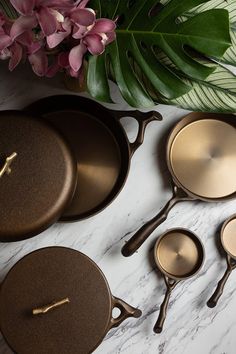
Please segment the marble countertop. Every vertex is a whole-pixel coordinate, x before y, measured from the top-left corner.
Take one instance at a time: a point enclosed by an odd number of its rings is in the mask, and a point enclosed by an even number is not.
[[[126,185],[113,204],[96,216],[81,222],[70,224],[57,224],[39,236],[27,241],[0,245],[0,280],[2,280],[11,267],[21,258],[33,250],[47,246],[58,245],[70,247],[81,251],[96,261],[106,275],[113,294],[129,303],[142,309],[144,315],[139,319],[128,319],[119,328],[111,330],[97,350],[97,354],[234,354],[236,350],[236,318],[235,314],[236,304],[236,272],[232,274],[226,286],[223,297],[215,309],[208,309],[206,302],[215,288],[217,280],[223,275],[225,268],[225,260],[218,243],[219,236],[217,232],[222,222],[236,211],[236,201],[229,201],[221,203],[187,202],[178,204],[171,212],[167,221],[157,229],[136,255],[124,259],[120,251],[126,239],[165,204],[171,194],[168,171],[165,162],[165,137],[171,126],[187,112],[173,107],[160,105],[154,108],[163,115],[164,121],[151,123],[147,130],[144,144],[133,157],[129,176]],[[175,227],[189,228],[200,237],[205,246],[206,258],[203,268],[197,276],[178,284],[172,295],[164,331],[161,335],[155,335],[152,331],[165,290],[165,285],[153,262],[153,245],[159,235],[168,229]],[[1,63],[0,74],[0,109],[19,109],[42,97],[66,92],[60,77],[50,80],[36,78],[28,68],[19,68],[13,73],[8,72],[6,66]],[[130,138],[134,139],[137,129],[136,122],[128,118],[123,122]],[[114,86],[113,93],[116,100],[121,103],[115,105],[114,109],[130,109],[119,96]],[[11,354],[2,337],[0,343],[0,354]]]

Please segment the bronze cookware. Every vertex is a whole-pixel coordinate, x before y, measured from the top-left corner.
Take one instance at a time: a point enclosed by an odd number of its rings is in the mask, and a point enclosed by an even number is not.
[[[102,341],[109,330],[118,326],[129,317],[139,318],[142,312],[112,295],[105,276],[95,263],[85,255],[75,250],[63,247],[49,247],[32,252],[19,261],[10,271],[1,285],[0,294],[0,325],[2,333],[7,342],[14,352],[18,354],[88,354],[94,351]],[[112,311],[115,307],[121,311],[119,316],[114,319]]]
[[[47,122],[21,111],[0,111],[0,242],[6,242],[19,241],[36,235],[45,230],[59,219],[64,211],[71,202],[74,194],[77,182],[77,167],[76,160],[69,146],[62,135],[52,126]]]
[[[172,176],[173,184],[173,195],[170,200],[158,214],[139,229],[123,247],[122,252],[123,256],[131,256],[145,241],[156,228],[167,219],[170,210],[178,203],[184,201],[202,200],[208,202],[224,201],[235,197],[236,187],[236,140],[235,117],[228,115],[201,113],[191,113],[181,120],[173,129],[169,137],[167,145],[167,158],[168,168]]]
[[[201,268],[204,261],[204,248],[199,238],[187,229],[178,228],[169,230],[160,237],[158,239],[155,246],[154,253],[155,261],[159,269],[163,274],[167,289],[164,300],[160,308],[160,311],[158,319],[154,327],[154,332],[158,333],[162,332],[163,327],[166,316],[170,296],[172,291],[179,282],[197,274]]]
[[[77,158],[78,178],[78,187],[71,204],[64,214],[61,220],[66,221],[76,221],[94,215],[103,209],[114,200],[124,186],[129,171],[131,158],[134,153],[143,142],[146,126],[153,121],[162,119],[161,115],[156,112],[143,113],[139,111],[112,111],[91,100],[77,96],[71,95],[65,95],[63,96],[54,96],[42,99],[30,105],[27,110],[41,115],[64,134],[74,151]],[[139,130],[136,140],[131,144],[119,120],[125,117],[132,117],[136,119],[139,125]]]
[[[223,293],[224,287],[231,273],[236,267],[236,215],[234,215],[227,220],[226,220],[222,227],[221,232],[221,243],[224,250],[226,254],[227,266],[227,268],[224,275],[220,281],[219,282],[214,293],[208,301],[207,303],[208,307],[212,308],[216,306],[218,302],[219,299]]]

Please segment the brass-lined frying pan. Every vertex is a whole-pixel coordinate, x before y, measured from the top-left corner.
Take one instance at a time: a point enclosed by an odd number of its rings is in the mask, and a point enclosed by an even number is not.
[[[202,113],[191,113],[180,121],[174,128],[169,137],[167,147],[167,158],[168,168],[172,176],[173,184],[173,195],[170,200],[158,214],[139,229],[123,247],[122,252],[123,256],[131,256],[145,241],[149,236],[160,224],[166,220],[169,212],[178,202],[186,201],[199,200],[208,202],[223,201],[235,197],[236,193],[236,134],[235,117],[230,115],[225,115]]]
[[[162,332],[163,327],[166,316],[170,296],[172,291],[179,282],[193,276],[198,273],[203,264],[205,255],[204,248],[199,238],[192,232],[186,229],[177,228],[169,230],[160,237],[158,239],[155,246],[154,253],[155,261],[159,269],[163,274],[167,289],[164,300],[160,308],[160,311],[158,319],[154,327],[154,332],[158,333]]]
[[[219,282],[214,293],[208,301],[207,303],[208,307],[212,308],[216,306],[218,302],[219,299],[223,293],[224,287],[231,273],[236,267],[236,214],[224,222],[221,231],[221,243],[226,253],[227,267],[227,268],[223,277],[222,278]]]

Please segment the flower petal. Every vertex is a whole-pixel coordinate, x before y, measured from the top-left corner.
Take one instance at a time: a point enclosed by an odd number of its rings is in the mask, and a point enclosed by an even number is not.
[[[82,43],[77,46],[74,47],[70,52],[69,57],[69,61],[70,65],[73,70],[73,71],[78,72],[82,65],[83,61],[84,54],[85,54],[87,50],[86,46]]]
[[[96,20],[95,24],[90,33],[105,33],[114,31],[116,29],[116,25],[114,21],[107,19],[102,18],[97,20]]]
[[[99,55],[103,53],[105,49],[105,45],[101,36],[97,34],[90,34],[92,35],[87,35],[83,40],[84,44],[85,44],[92,55]]]
[[[66,68],[70,67],[69,58],[69,52],[63,52],[59,54],[58,59],[58,64],[61,66],[59,67]]]
[[[10,0],[10,1],[13,6],[20,14],[25,15],[32,15],[34,7],[35,7],[35,0]]]
[[[39,11],[37,13],[37,17],[42,30],[45,36],[48,36],[54,34],[57,30],[57,21],[55,17],[49,8],[43,7],[41,7]]]
[[[94,11],[90,9],[77,9],[73,11],[70,16],[71,18],[76,24],[88,27],[89,26],[93,24],[94,24],[96,16]]]
[[[47,43],[50,49],[54,48],[63,41],[66,37],[70,35],[71,31],[71,24],[69,19],[66,19],[64,23],[62,25],[63,31],[55,33],[47,37]]]
[[[15,68],[20,62],[22,58],[23,52],[22,48],[19,44],[15,42],[10,48],[11,56],[9,63],[9,70],[12,71],[15,69]]]
[[[86,26],[79,26],[75,25],[73,29],[73,33],[72,37],[75,39],[80,39],[84,37],[85,37],[85,36],[88,32],[88,30]]]
[[[8,47],[12,42],[12,40],[10,36],[3,34],[1,35],[0,36],[0,51],[1,51]]]
[[[37,20],[35,16],[33,15],[31,16],[21,16],[17,19],[15,21],[12,26],[10,31],[10,35],[13,40],[19,36],[23,33],[37,26]]]
[[[46,54],[41,48],[40,50],[33,54],[29,55],[28,60],[29,58],[29,61],[32,66],[32,68],[36,75],[41,76],[41,77],[46,75],[48,68],[48,59]]]
[[[112,32],[110,32],[106,33],[107,39],[106,45],[107,45],[113,42],[116,38],[116,32],[114,31]]]

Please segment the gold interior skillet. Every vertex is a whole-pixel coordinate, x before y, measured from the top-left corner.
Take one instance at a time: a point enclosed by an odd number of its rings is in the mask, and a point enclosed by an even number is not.
[[[227,264],[227,268],[224,275],[220,281],[219,281],[217,286],[213,294],[209,300],[208,299],[207,305],[212,308],[216,306],[218,302],[219,299],[223,293],[224,287],[231,273],[236,267],[236,214],[232,216],[227,220],[226,220],[222,227],[221,232],[221,243],[225,251],[226,255]]]
[[[179,202],[184,201],[200,200],[208,202],[223,201],[235,197],[236,193],[236,133],[235,116],[227,115],[204,113],[191,113],[185,117],[175,126],[170,135],[167,144],[166,158],[169,170],[172,176],[173,186],[173,196],[160,212],[139,229],[123,247],[122,252],[123,256],[130,256],[139,249],[139,248],[156,228],[167,219],[169,211]]]
[[[157,240],[154,250],[154,255],[155,261],[159,269],[163,274],[167,289],[165,297],[160,309],[159,317],[154,327],[154,332],[158,333],[162,332],[163,327],[166,316],[169,299],[172,291],[179,282],[195,275],[201,268],[205,258],[204,248],[199,238],[192,232],[186,229],[177,228],[169,230],[160,237]]]

